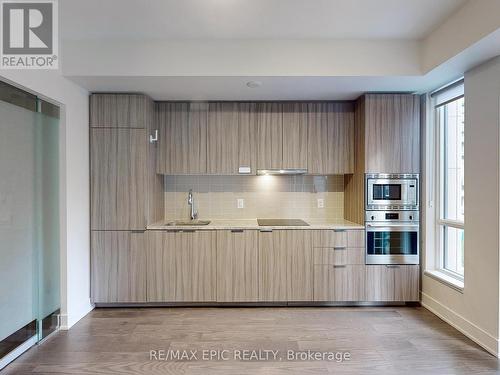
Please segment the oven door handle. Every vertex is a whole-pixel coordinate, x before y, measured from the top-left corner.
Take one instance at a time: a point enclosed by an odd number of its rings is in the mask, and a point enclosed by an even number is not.
[[[404,231],[418,232],[419,230],[419,225],[412,225],[404,224],[400,225],[396,224],[390,225],[379,225],[367,224],[366,227],[366,231],[369,232],[382,232],[380,231],[387,232],[406,232]]]

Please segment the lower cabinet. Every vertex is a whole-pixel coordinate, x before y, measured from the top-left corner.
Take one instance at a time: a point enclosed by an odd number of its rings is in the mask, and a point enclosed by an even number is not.
[[[365,269],[364,265],[314,265],[314,301],[321,301],[344,302],[351,301],[365,301]]]
[[[148,231],[147,284],[147,301],[152,302],[216,302],[216,231],[184,231],[180,232],[158,231]]]
[[[312,258],[311,231],[307,230],[276,230],[269,232],[259,231],[259,301],[268,302],[299,301],[312,301],[313,293],[313,277]]]
[[[119,303],[142,302],[147,302],[146,287],[146,232],[120,231],[91,231],[91,298],[94,303]]]
[[[255,230],[221,230],[217,232],[217,302],[258,302],[258,232]]]
[[[389,302],[398,301],[405,301],[410,302],[419,300],[419,271],[420,269],[418,265],[366,265],[366,297],[367,301],[385,301]]]

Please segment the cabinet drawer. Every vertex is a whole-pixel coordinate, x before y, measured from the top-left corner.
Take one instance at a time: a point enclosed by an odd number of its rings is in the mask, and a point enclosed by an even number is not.
[[[352,248],[340,247],[336,248],[318,247],[313,248],[313,264],[318,265],[344,265],[349,264],[353,265],[360,264],[365,264],[365,248]]]
[[[345,265],[341,266],[323,265],[314,265],[314,301],[329,301],[333,302],[352,301],[361,301],[365,300],[365,265]]]
[[[360,248],[364,248],[365,246],[365,231],[363,230],[349,230],[351,231],[347,231],[347,246],[351,248],[355,247]]]
[[[330,230],[317,230],[319,231],[314,231],[313,236],[313,247],[341,248],[347,247],[347,231],[341,230],[342,231]]]

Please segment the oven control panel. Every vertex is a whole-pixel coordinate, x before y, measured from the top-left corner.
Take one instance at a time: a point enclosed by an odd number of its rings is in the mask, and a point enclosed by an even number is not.
[[[419,211],[365,211],[366,216],[365,217],[365,222],[404,222],[409,223],[414,222],[412,223],[419,224]]]

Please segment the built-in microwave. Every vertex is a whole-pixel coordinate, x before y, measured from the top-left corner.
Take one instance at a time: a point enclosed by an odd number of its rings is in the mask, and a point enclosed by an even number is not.
[[[365,181],[366,193],[365,202],[366,210],[419,210],[419,174],[365,174]]]

